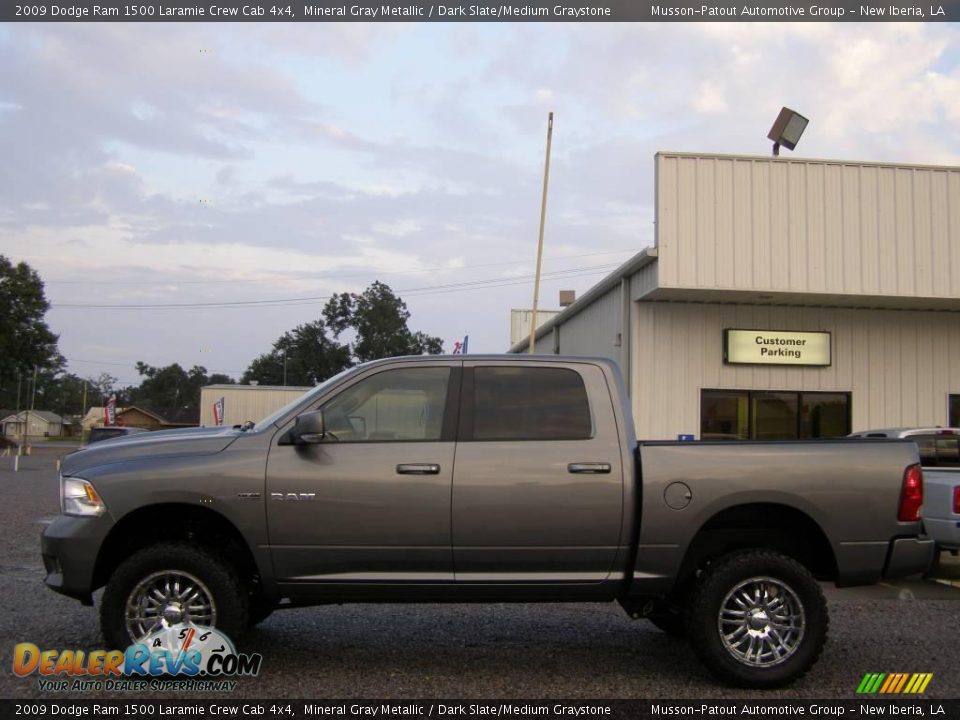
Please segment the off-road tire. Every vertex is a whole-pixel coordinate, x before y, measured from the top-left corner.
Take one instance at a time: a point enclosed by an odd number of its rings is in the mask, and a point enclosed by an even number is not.
[[[216,609],[216,619],[213,625],[232,639],[237,639],[248,626],[249,594],[231,563],[210,548],[182,542],[164,542],[141,549],[122,562],[114,571],[108,580],[100,606],[101,629],[109,648],[123,650],[136,640],[127,629],[125,609],[128,598],[142,580],[159,571],[186,572],[200,580],[210,592]]]
[[[829,622],[826,602],[819,584],[805,567],[788,556],[769,550],[758,549],[733,552],[714,561],[703,571],[687,607],[687,634],[694,651],[711,672],[724,682],[745,688],[773,688],[788,685],[805,674],[818,659],[826,640]],[[782,659],[773,658],[763,665],[755,659],[752,664],[738,655],[738,648],[729,648],[722,637],[720,617],[725,601],[727,608],[737,607],[735,597],[727,597],[741,584],[755,579],[761,587],[780,588],[773,596],[775,603],[788,602],[799,603],[802,610],[802,631],[794,641],[786,643],[794,649]],[[726,614],[725,629],[736,627],[737,620]],[[738,638],[745,638],[754,631],[746,630],[750,623],[744,620],[744,628]],[[767,612],[764,608],[743,611],[745,618],[753,612]],[[754,619],[763,625],[765,615]],[[766,633],[762,627],[755,632]],[[782,630],[776,629],[779,637]]]

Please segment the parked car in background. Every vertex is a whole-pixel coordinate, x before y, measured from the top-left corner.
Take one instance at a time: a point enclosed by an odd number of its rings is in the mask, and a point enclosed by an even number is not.
[[[897,438],[913,440],[917,444],[924,472],[925,490],[923,513],[924,527],[939,549],[952,551],[955,555],[960,549],[960,428],[931,427],[927,428],[896,428],[869,430],[854,433],[849,437],[866,438]]]
[[[100,427],[92,428],[86,444],[90,444],[119,437],[124,437],[135,434],[148,432],[142,428],[110,426],[112,427]]]

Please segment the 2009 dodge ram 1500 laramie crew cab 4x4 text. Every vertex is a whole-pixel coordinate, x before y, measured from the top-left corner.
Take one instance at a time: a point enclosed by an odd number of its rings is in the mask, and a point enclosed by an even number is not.
[[[714,442],[636,442],[626,394],[617,367],[609,360],[547,356],[428,356],[374,361],[341,373],[257,424],[142,434],[99,443],[64,457],[61,482],[62,514],[43,532],[42,549],[49,587],[91,605],[93,590],[106,585],[100,606],[101,627],[110,646],[122,648],[155,630],[183,622],[215,627],[234,637],[278,607],[350,602],[618,601],[632,617],[647,617],[666,632],[686,634],[699,657],[721,679],[743,687],[785,685],[812,667],[826,642],[828,612],[818,579],[850,586],[925,571],[934,548],[921,529],[922,478],[916,448],[910,441]]]

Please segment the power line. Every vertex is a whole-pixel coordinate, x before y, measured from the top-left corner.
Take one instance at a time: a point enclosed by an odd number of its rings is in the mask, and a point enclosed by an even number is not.
[[[212,309],[226,308],[291,306],[313,304],[329,300],[331,295],[298,298],[249,300],[245,301],[217,301],[198,303],[150,303],[128,304],[56,303],[50,305],[52,309]],[[460,290],[502,287],[530,283],[533,279],[533,274],[511,278],[495,278],[397,290],[397,294],[422,295]],[[584,276],[606,272],[616,267],[616,263],[585,268],[562,270],[543,274],[543,279],[555,279]]]
[[[110,285],[135,285],[139,286],[152,285],[200,285],[277,282],[279,278],[253,278],[249,279],[178,280],[109,280]],[[516,261],[499,262],[459,266],[448,266],[397,271],[390,271],[374,273],[380,275],[406,275],[433,272],[454,271],[510,265],[517,265]],[[366,277],[371,275],[370,271],[351,273],[311,274],[285,274],[279,279],[292,280],[335,279],[353,277]],[[544,259],[548,261],[619,254],[628,252],[635,253],[636,247],[582,254],[560,255]],[[44,280],[45,285],[76,285],[93,284],[102,285],[104,281],[102,277],[88,279],[70,280]]]

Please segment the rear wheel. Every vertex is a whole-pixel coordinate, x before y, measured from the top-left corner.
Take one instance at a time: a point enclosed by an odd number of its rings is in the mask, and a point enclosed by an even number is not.
[[[828,612],[821,588],[808,570],[790,557],[768,550],[753,550],[733,553],[716,560],[704,572],[688,606],[686,626],[693,649],[708,668],[722,680],[741,687],[764,688],[787,685],[806,673],[819,657],[826,639],[828,624]]]
[[[184,622],[216,628],[232,638],[238,637],[247,624],[249,599],[232,565],[211,550],[188,543],[160,543],[138,551],[119,565],[110,577],[103,595],[100,611],[102,631],[110,648],[123,649],[153,632]]]

